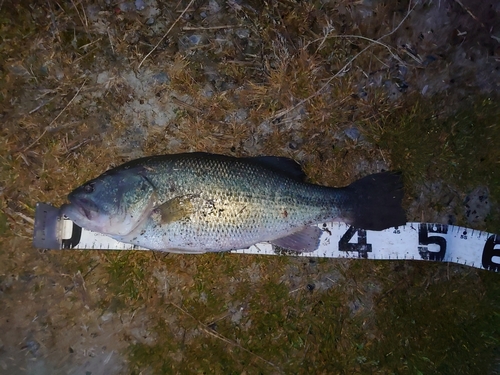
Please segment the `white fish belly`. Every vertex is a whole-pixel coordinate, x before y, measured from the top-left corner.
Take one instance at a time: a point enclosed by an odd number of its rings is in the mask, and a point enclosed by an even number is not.
[[[208,199],[201,197],[191,199],[192,211],[186,216],[171,222],[164,222],[160,213],[153,212],[146,222],[132,233],[117,239],[151,249],[163,251],[189,253],[195,253],[225,251],[247,247],[259,242],[269,241],[286,236],[306,225],[321,221],[324,214],[313,208],[276,200],[261,201],[242,197],[235,199]]]

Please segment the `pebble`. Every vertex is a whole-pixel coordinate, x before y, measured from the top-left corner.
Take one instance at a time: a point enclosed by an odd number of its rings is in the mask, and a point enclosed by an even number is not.
[[[344,132],[347,137],[355,141],[359,139],[361,135],[360,131],[356,128],[355,127],[351,127],[347,129]]]
[[[200,35],[192,34],[194,35],[189,36],[188,39],[190,43],[194,45],[198,45],[201,42],[202,38]]]
[[[122,12],[128,12],[132,10],[133,8],[133,7],[132,3],[128,2],[123,2],[118,5],[118,9]]]
[[[243,39],[248,38],[250,35],[250,31],[247,29],[236,29],[235,34],[236,34],[238,38]]]
[[[164,84],[169,82],[170,80],[168,75],[164,72],[159,72],[161,73],[154,74],[152,77],[156,84]]]
[[[210,83],[208,83],[203,87],[202,91],[202,95],[207,98],[211,98],[214,94],[215,89],[214,88]]]
[[[489,191],[487,187],[480,186],[475,189],[470,193],[467,196],[464,201],[465,215],[468,223],[474,226],[478,225],[483,224],[485,220],[491,209],[491,205],[489,199]]]
[[[135,0],[135,6],[138,11],[140,11],[144,10],[146,6],[143,0]]]
[[[218,3],[218,2],[214,0],[210,0],[208,5],[208,9],[211,14],[215,14],[219,12],[221,8],[221,7]]]

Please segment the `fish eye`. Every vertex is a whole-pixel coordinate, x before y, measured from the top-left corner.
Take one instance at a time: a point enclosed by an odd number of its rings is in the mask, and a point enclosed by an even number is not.
[[[83,188],[85,193],[90,193],[94,192],[95,188],[94,187],[94,183],[88,183],[90,184],[86,184]]]

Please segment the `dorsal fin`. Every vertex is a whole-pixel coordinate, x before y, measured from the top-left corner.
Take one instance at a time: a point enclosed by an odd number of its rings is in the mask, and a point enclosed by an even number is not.
[[[305,180],[306,176],[301,167],[296,161],[290,158],[285,157],[267,156],[261,156],[257,157],[252,157],[244,158],[249,161],[271,170],[274,172],[284,175],[292,179],[302,182]]]

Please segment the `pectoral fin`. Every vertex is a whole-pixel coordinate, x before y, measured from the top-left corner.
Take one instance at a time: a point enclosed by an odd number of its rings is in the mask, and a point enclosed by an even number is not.
[[[318,247],[320,242],[320,238],[322,234],[322,230],[316,226],[307,226],[302,229],[287,236],[270,241],[273,244],[289,250],[300,252],[310,252],[315,251]]]
[[[167,224],[172,222],[179,221],[184,219],[188,219],[193,212],[193,204],[191,200],[194,197],[191,195],[187,195],[183,196],[179,196],[169,200],[155,209],[155,212],[159,213],[160,217],[160,224]]]

